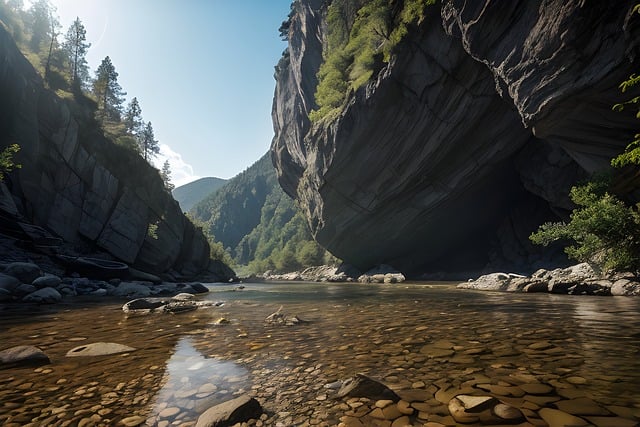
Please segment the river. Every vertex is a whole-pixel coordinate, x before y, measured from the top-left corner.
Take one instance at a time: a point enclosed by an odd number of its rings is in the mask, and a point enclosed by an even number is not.
[[[572,414],[591,426],[635,426],[640,419],[640,298],[498,293],[459,290],[450,284],[401,284],[396,285],[247,283],[241,291],[234,285],[209,285],[211,292],[199,298],[224,302],[224,306],[177,314],[126,315],[121,309],[123,301],[82,299],[54,306],[0,305],[0,349],[18,345],[36,345],[50,355],[51,365],[0,370],[0,426],[132,425],[192,426],[206,408],[246,392],[258,398],[266,413],[255,425],[293,426],[314,425],[401,425],[392,418],[372,417],[376,402],[363,398],[336,398],[336,384],[362,372],[394,389],[411,404],[404,425],[455,425],[447,404],[457,394],[490,395],[519,410],[530,425],[548,425],[557,422],[550,415]],[[71,348],[95,342],[115,342],[134,347],[136,351],[99,357],[66,357]],[[296,315],[305,322],[292,326],[265,323],[265,317],[282,307],[281,314]],[[467,425],[482,425],[485,419]]]

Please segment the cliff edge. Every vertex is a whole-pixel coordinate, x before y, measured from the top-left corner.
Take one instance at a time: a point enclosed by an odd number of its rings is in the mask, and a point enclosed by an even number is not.
[[[165,188],[158,172],[137,155],[108,141],[91,121],[81,104],[82,100],[65,101],[44,88],[41,78],[17,48],[10,34],[0,26],[0,149],[16,142],[22,148],[14,159],[23,166],[5,177],[0,200],[4,212],[31,224],[42,227],[53,235],[61,238],[79,254],[101,254],[147,272],[163,275],[169,279],[181,279],[203,277],[213,280],[227,280],[235,276],[233,271],[220,262],[210,260],[208,243],[202,232],[194,227]]]

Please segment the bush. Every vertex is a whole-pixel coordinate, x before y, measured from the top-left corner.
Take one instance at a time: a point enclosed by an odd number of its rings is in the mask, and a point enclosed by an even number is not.
[[[637,271],[640,267],[640,222],[639,205],[629,206],[606,191],[606,181],[598,180],[582,186],[572,187],[570,195],[572,200],[578,207],[572,212],[569,223],[547,223],[541,226],[538,231],[532,234],[530,238],[534,243],[546,246],[555,241],[569,241],[574,243],[565,248],[565,252],[572,258],[581,262],[590,262],[606,270],[630,270]]]

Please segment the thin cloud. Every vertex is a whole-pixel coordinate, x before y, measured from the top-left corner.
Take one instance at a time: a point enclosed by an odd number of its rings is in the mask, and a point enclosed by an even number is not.
[[[175,151],[167,144],[160,144],[160,153],[154,160],[154,165],[159,169],[161,169],[165,161],[168,159],[171,171],[171,180],[174,185],[178,187],[198,179],[202,177],[194,174],[193,167],[183,159],[181,154]]]

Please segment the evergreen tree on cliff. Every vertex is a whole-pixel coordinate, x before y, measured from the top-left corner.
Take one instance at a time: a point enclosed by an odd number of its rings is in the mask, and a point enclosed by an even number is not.
[[[171,182],[171,175],[170,164],[168,160],[166,160],[163,165],[161,172],[161,176],[163,180],[166,189],[170,192],[174,190],[175,189],[175,185]]]
[[[72,81],[72,85],[78,89],[86,85],[89,79],[89,74],[86,56],[88,50],[91,44],[86,41],[86,30],[80,19],[76,18],[69,28],[65,38],[65,42],[63,46],[68,56],[70,67]]]
[[[119,121],[121,118],[123,98],[124,94],[121,87],[118,82],[118,74],[108,55],[102,61],[96,72],[96,77],[93,84],[93,90],[98,102],[99,116],[104,120]]]
[[[138,135],[142,131],[144,124],[142,119],[141,108],[136,96],[128,104],[124,114],[123,122],[125,126],[127,132],[133,135]]]
[[[143,155],[143,156],[146,161],[150,161],[152,157],[156,156],[160,151],[159,143],[155,139],[153,127],[151,122],[147,122],[147,123],[139,136],[139,141]]]
[[[50,22],[52,19],[52,6],[50,5],[48,0],[39,0],[31,5],[28,11],[28,17],[31,30],[30,47],[33,52],[40,52],[45,44],[52,38],[51,30],[52,26]]]

